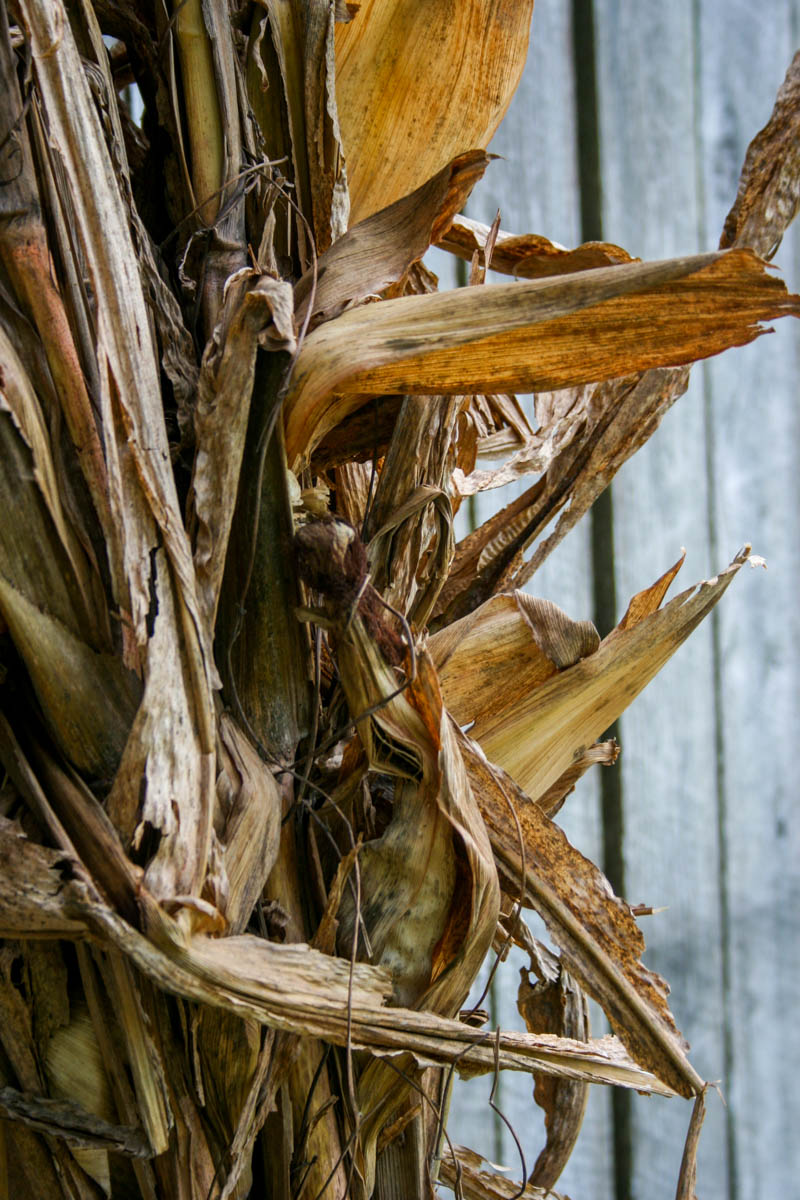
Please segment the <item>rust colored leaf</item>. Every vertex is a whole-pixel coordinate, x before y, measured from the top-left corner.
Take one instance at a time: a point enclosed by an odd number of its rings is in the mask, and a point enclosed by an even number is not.
[[[574,975],[586,992],[602,1006],[612,1026],[636,1062],[685,1097],[702,1091],[703,1082],[687,1059],[685,1045],[667,1005],[666,982],[643,965],[644,940],[627,904],[615,896],[603,874],[571,845],[561,829],[503,772],[489,763],[478,746],[459,730],[458,737],[498,864],[504,889],[514,897],[524,884],[524,903],[541,914],[570,974]],[[524,863],[513,813],[518,819],[524,847]]]
[[[622,248],[612,243],[588,242],[570,250],[540,235],[533,234],[515,235],[499,229],[491,258],[491,269],[506,274],[529,279],[549,277],[638,261]],[[483,248],[490,231],[488,226],[459,214],[436,244],[446,250],[470,262],[475,251]]]
[[[359,308],[321,326],[308,337],[297,359],[292,387],[286,401],[286,456],[293,469],[307,461],[315,445],[370,393],[460,394],[554,389],[624,375],[647,367],[693,361],[752,340],[763,331],[760,322],[800,310],[800,303],[751,251],[733,251],[653,263],[635,263],[549,280],[459,290],[443,294],[407,297]]]
[[[680,557],[656,582],[646,589],[638,593],[632,598],[624,615],[618,624],[618,629],[631,629],[645,617],[656,611],[660,606],[672,582],[680,570],[685,560],[686,551],[684,549]]]

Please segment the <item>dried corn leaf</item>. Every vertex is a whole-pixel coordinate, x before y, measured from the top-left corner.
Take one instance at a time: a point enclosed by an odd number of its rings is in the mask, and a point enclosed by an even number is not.
[[[607,487],[620,467],[649,439],[672,404],[687,390],[689,367],[649,370],[635,380],[614,380],[594,388],[586,407],[589,418],[574,445],[552,462],[543,488],[528,496],[537,513],[532,515],[530,543],[568,500],[570,505],[559,517],[555,530],[538,546],[530,561],[520,567],[513,579],[514,586],[523,587],[549,555],[588,510],[599,494]],[[780,90],[771,120],[750,146],[743,169],[737,199],[726,221],[720,246],[747,245],[768,257],[780,241],[797,210],[798,185],[796,124],[798,64],[796,56]],[[770,164],[766,148],[777,156]]]
[[[377,398],[365,393],[362,406],[331,431],[329,436],[316,448],[311,467],[312,475],[352,461],[360,462],[376,461],[385,455],[391,439],[396,420],[405,398],[399,395],[388,396]]]
[[[569,972],[603,1008],[610,1023],[637,1063],[685,1097],[702,1091],[703,1082],[686,1057],[686,1047],[667,1005],[668,985],[640,962],[645,943],[627,904],[615,896],[603,874],[571,845],[560,828],[502,771],[488,762],[477,744],[460,731],[458,735],[472,784],[487,826],[505,890],[516,897],[524,889],[523,904],[535,908],[543,918]]]
[[[394,849],[406,872],[417,877],[410,892],[418,895],[423,876],[451,876],[451,888],[434,889],[428,914],[417,913],[426,927],[415,934],[431,945],[418,959],[411,938],[398,955],[393,967],[398,988],[418,1000],[434,1011],[455,1012],[462,1004],[494,931],[500,898],[487,840],[456,749],[431,659],[423,649],[417,653],[415,674],[400,694],[392,662],[402,662],[406,655],[401,641],[367,581],[365,553],[353,529],[330,519],[302,527],[296,536],[302,578],[328,599],[326,618],[336,627],[339,674],[371,768],[398,777],[395,806],[415,808],[416,819],[393,820],[388,833],[402,842]],[[375,876],[382,898],[371,906],[374,922],[408,925],[407,905],[391,894],[397,879],[389,886],[380,867]],[[371,903],[368,881],[370,848],[381,854],[380,839],[362,851],[363,905],[368,911]],[[456,880],[455,859],[458,853],[466,856],[466,877]],[[398,927],[397,934],[405,941],[406,931]],[[453,909],[461,910],[456,922]]]
[[[137,898],[143,872],[124,855],[117,833],[102,806],[78,776],[67,773],[41,745],[31,742],[30,755],[37,768],[35,772],[4,715],[0,714],[0,755],[10,779],[41,825],[55,842],[70,855],[80,854],[97,884],[118,912],[130,920],[136,920],[138,915]]]
[[[66,1130],[77,1117],[77,1129],[87,1125],[80,1118],[92,1117],[112,1131],[115,1114],[108,1080],[91,1020],[85,1005],[80,1003],[70,1005],[69,1020],[49,1037],[43,1057],[50,1095],[64,1106],[63,1117]],[[69,1138],[75,1160],[106,1192],[110,1193],[110,1174],[107,1150],[101,1146],[79,1145]],[[142,1132],[137,1130],[140,1155],[148,1154],[150,1149]]]
[[[214,718],[211,689],[214,679],[210,629],[203,616],[196,588],[193,561],[180,510],[165,429],[158,367],[137,261],[116,174],[88,88],[64,3],[25,0],[21,9],[30,33],[36,77],[52,140],[63,161],[69,193],[97,307],[97,357],[101,410],[115,535],[108,542],[115,599],[124,616],[129,613],[135,642],[146,649],[146,694],[124,759],[125,808],[134,807],[142,789],[154,828],[161,836],[152,885],[170,894],[198,892],[205,876],[210,839],[214,773]],[[152,614],[153,588],[158,594],[159,605]],[[161,536],[165,550],[154,551]]]
[[[594,765],[600,764],[606,766],[615,765],[621,748],[614,738],[603,742],[598,742],[581,753],[556,781],[541,795],[537,797],[537,803],[549,817],[554,817],[560,810],[569,794],[573,791],[579,779]]]
[[[515,569],[520,573],[524,567],[523,550],[541,528],[548,509],[547,475],[492,516],[457,545],[450,574],[439,596],[432,625],[435,630],[467,617],[495,593],[510,589]],[[563,504],[569,496],[565,486],[558,498]]]
[[[460,498],[502,486],[518,478],[545,473],[558,456],[566,450],[573,441],[582,437],[597,419],[592,404],[595,385],[583,385],[551,393],[538,393],[535,398],[538,427],[535,432],[518,432],[507,426],[503,431],[479,440],[477,450],[481,458],[511,454],[502,465],[493,469],[472,469],[467,473],[459,467],[453,472],[452,488]],[[542,505],[541,487],[538,494]],[[528,493],[529,503],[534,498]],[[544,403],[553,400],[552,406]]]
[[[494,597],[472,613],[432,636],[429,644],[448,710],[461,725],[497,715],[516,705],[532,690],[557,673],[597,650],[601,640],[591,622],[574,622],[553,603],[518,592]]]
[[[0,1089],[0,1115],[6,1120],[18,1121],[35,1130],[65,1140],[72,1146],[84,1148],[99,1148],[128,1156],[147,1157],[152,1153],[140,1129],[128,1126],[116,1125],[88,1111],[77,1102],[38,1095],[26,1095],[8,1086]]]
[[[208,633],[201,622],[195,591],[191,554],[181,517],[166,436],[157,367],[138,266],[115,173],[84,78],[68,18],[61,2],[43,5],[34,0],[22,6],[31,36],[37,84],[43,99],[52,138],[63,159],[76,218],[98,307],[97,354],[103,392],[103,422],[106,439],[123,437],[135,468],[142,499],[162,534],[187,616],[185,634],[201,644],[187,655],[202,710],[201,726],[210,711],[210,699],[201,677],[212,669]],[[145,644],[149,609],[149,548],[142,530],[125,551],[126,580],[131,589],[131,612],[137,637]],[[93,236],[98,227],[106,231],[103,240]]]
[[[65,938],[82,936],[84,929],[82,922],[66,915],[63,902],[59,897],[62,881],[58,863],[63,862],[63,852],[40,846],[28,839],[20,826],[4,817],[0,817],[0,924],[0,936],[4,938],[26,937]]]
[[[529,1183],[544,1189],[551,1188],[560,1176],[571,1154],[580,1131],[588,1098],[588,1086],[583,1082],[538,1075],[534,1079],[534,1098],[545,1114],[546,1143],[539,1155],[529,1178]],[[533,1033],[547,1032],[582,1041],[589,1039],[589,1013],[586,998],[558,960],[555,978],[530,983],[527,970],[521,969],[517,1006],[528,1030]]]
[[[374,481],[372,463],[346,462],[336,467],[335,485],[338,513],[355,528],[363,529],[368,503],[371,496]]]
[[[75,637],[84,639],[99,652],[109,650],[108,619],[95,623],[87,606],[87,595],[73,569],[71,560],[36,477],[37,463],[33,452],[16,426],[15,418],[5,405],[0,402],[0,510],[4,514],[0,526],[0,573],[11,587],[70,630]],[[11,373],[11,365],[7,359],[1,365]]]
[[[65,304],[55,280],[55,273],[43,217],[28,123],[24,119],[28,103],[20,93],[16,56],[12,48],[6,8],[0,17],[0,92],[6,100],[0,120],[0,251],[6,276],[23,312],[29,317],[40,338],[54,387],[54,401],[59,405],[103,529],[108,532],[109,519],[103,451]],[[39,143],[43,141],[38,111],[33,104],[31,126]],[[54,202],[52,180],[44,169],[43,191],[50,202]]]
[[[786,228],[794,218],[800,204],[800,51],[793,59],[778,93],[770,120],[749,144],[741,175],[736,199],[725,221],[719,247],[749,246],[766,258],[771,258],[779,246]]]
[[[615,1037],[583,1043],[555,1036],[508,1032],[486,1033],[431,1012],[383,1006],[392,988],[387,974],[379,968],[356,963],[351,980],[349,964],[298,944],[280,945],[247,935],[221,939],[190,937],[143,892],[144,915],[151,932],[150,941],[107,907],[93,888],[79,860],[65,850],[27,856],[31,871],[29,886],[39,895],[51,895],[49,928],[88,934],[121,951],[132,963],[166,991],[283,1029],[345,1045],[348,1040],[348,1003],[352,1000],[351,1045],[389,1056],[412,1054],[422,1065],[454,1065],[462,1074],[489,1073],[496,1068],[546,1073],[670,1096],[672,1090],[634,1064]],[[24,930],[8,919],[16,901],[0,888],[0,928],[15,928],[18,936],[36,935],[39,924]],[[0,822],[0,845],[16,852],[18,835]]]
[[[199,379],[195,420],[197,442],[190,497],[190,512],[195,522],[195,562],[198,584],[210,627],[214,626],[236,500],[259,346],[295,352],[292,291],[288,283],[264,275],[254,280],[248,271],[231,283],[219,324],[205,350]]]
[[[83,600],[84,611],[74,614],[82,626],[94,631],[99,622],[101,629],[105,624],[102,599],[98,594],[96,580],[92,578],[83,550],[64,512],[49,435],[41,408],[28,374],[5,330],[0,326],[0,411],[10,412],[13,422],[30,450],[34,477],[70,565]],[[50,599],[41,595],[40,600]]]
[[[317,248],[321,253],[346,232],[350,214],[346,159],[349,151],[343,142],[337,110],[335,47],[335,10],[328,0],[305,0],[301,7],[304,38],[303,51],[306,152],[311,203],[311,215]]]
[[[636,594],[632,598],[624,615],[618,624],[618,629],[631,629],[643,619],[658,610],[671,584],[682,567],[685,560],[686,553],[684,549],[679,559],[651,586]]]
[[[575,432],[551,461],[545,475],[516,502],[527,514],[519,546],[528,546],[563,508],[554,530],[539,545],[529,561],[510,563],[512,586],[523,587],[546,558],[587,511],[612,480],[618,470],[652,435],[671,406],[687,390],[690,366],[649,370],[637,376],[607,381],[587,390],[576,417]]]
[[[348,305],[378,294],[403,278],[409,267],[424,254],[441,229],[447,226],[484,171],[490,159],[483,151],[473,151],[459,156],[413,192],[355,225],[319,257],[315,290],[312,271],[306,272],[294,289],[298,323],[302,322],[310,306],[312,324],[335,317]]]
[[[279,394],[290,359],[286,353],[258,353],[234,518],[231,528],[215,632],[215,649],[227,695],[251,737],[284,762],[294,761],[298,741],[310,729],[311,689],[309,685],[308,643],[293,611],[301,599],[291,557],[293,530],[292,500],[278,413]]]
[[[487,1160],[476,1152],[464,1147],[448,1145],[443,1152],[439,1172],[439,1182],[457,1194],[459,1188],[464,1200],[570,1200],[548,1189],[536,1186],[530,1183],[522,1185],[507,1178],[479,1169]]]
[[[228,714],[222,714],[219,723],[219,774],[216,782],[218,837],[222,847],[225,884],[224,902],[220,905],[230,931],[235,934],[243,931],[260,896],[277,855],[280,837],[281,801],[274,777],[250,743]]]
[[[414,488],[405,500],[379,528],[370,542],[369,555],[376,583],[391,604],[403,611],[418,625],[425,624],[447,575],[454,548],[451,504],[446,492],[434,486],[421,485]]]
[[[181,423],[188,419],[188,411],[197,387],[197,369],[193,340],[185,324],[179,303],[162,276],[157,263],[157,251],[137,208],[134,198],[125,137],[109,55],[93,8],[85,6],[82,11],[94,54],[94,66],[84,60],[85,68],[104,129],[128,216],[143,279],[145,298],[152,315],[160,347],[161,365],[173,388],[178,407],[178,418]],[[229,162],[233,156],[238,170],[238,138],[234,137],[233,144],[228,144]],[[227,73],[223,66],[222,77]]]
[[[491,761],[501,765],[533,799],[543,794],[582,752],[622,713],[718,601],[747,558],[748,546],[716,577],[692,587],[672,599],[665,607],[644,617],[630,628],[616,628],[601,642],[597,651],[532,690],[513,708],[505,709],[501,717],[481,716],[470,731]]]
[[[80,770],[95,778],[108,778],[117,769],[140,699],[140,683],[136,676],[125,668],[117,656],[97,652],[57,619],[42,611],[0,576],[0,609],[19,653],[24,661],[49,730],[65,756]]]
[[[305,84],[303,66],[302,12],[300,6],[277,0],[259,0],[269,18],[265,21],[258,11],[254,12],[250,52],[248,56],[248,93],[271,157],[279,160],[288,154],[299,207],[304,214],[312,214],[308,159],[306,148]],[[312,254],[303,222],[298,222],[297,234],[299,251],[304,267],[310,263]],[[278,78],[281,85],[280,90],[276,85]]]
[[[696,1099],[693,1108],[682,1159],[676,1195],[676,1200],[697,1200],[696,1187],[697,1156],[700,1134],[705,1116],[705,1088]]]
[[[397,419],[368,520],[365,537],[369,542],[368,555],[374,587],[418,625],[425,624],[449,571],[454,548],[451,504],[446,490],[457,453],[455,439],[463,401],[461,397],[439,398],[406,397]]]
[[[534,435],[527,416],[516,396],[504,394],[493,394],[482,397],[472,396],[469,411],[470,415],[475,414],[475,423],[478,436],[478,453],[482,456],[490,457],[506,453],[508,449],[526,445]],[[482,420],[478,419],[475,411],[479,404],[482,410],[481,414]]]
[[[476,456],[496,457],[512,452],[523,451],[534,434],[517,397],[506,394],[466,397],[458,425],[458,478],[473,470]],[[395,430],[398,413],[405,398],[398,396],[375,397],[365,394],[362,408],[356,410],[332,430],[315,450],[312,461],[312,474],[349,460],[362,461],[384,455]],[[431,397],[433,404],[439,403],[438,398]]]
[[[423,6],[415,0],[364,0],[355,20],[336,29],[336,90],[344,150],[348,164],[352,222],[357,222],[411,192],[459,154],[476,147],[485,148],[499,124],[518,85],[526,57],[533,0],[468,0],[455,19],[449,0],[430,0]]]
[[[581,1042],[548,1034],[496,1031],[479,1033],[458,1022],[421,1011],[388,1008],[354,1024],[353,1045],[368,1048],[373,1056],[401,1059],[409,1055],[419,1067],[454,1065],[460,1076],[467,1078],[506,1069],[527,1073],[540,1072],[563,1078],[622,1087],[647,1093],[668,1096],[678,1094],[654,1075],[636,1065],[617,1038],[612,1036]]]
[[[408,297],[355,309],[318,328],[306,341],[296,361],[293,384],[286,402],[287,457],[293,469],[307,460],[316,445],[331,428],[362,403],[364,394],[402,392],[423,394],[547,390],[619,376],[648,367],[692,361],[750,341],[764,331],[759,322],[800,311],[800,304],[750,251],[731,251],[652,263],[635,263],[544,281],[459,290],[443,294]]]
[[[158,897],[199,894],[205,875],[211,835],[214,755],[202,753],[195,729],[195,717],[189,689],[176,687],[176,679],[182,679],[184,667],[177,637],[179,623],[164,550],[154,553],[154,593],[159,613],[148,648],[144,691],[107,802],[108,813],[128,846],[149,856],[147,887]],[[155,854],[149,841],[155,837]]]
[[[451,1015],[461,1007],[492,939],[499,909],[499,890],[489,845],[442,700],[433,666],[425,650],[417,653],[414,673],[401,693],[391,663],[405,658],[395,630],[385,626],[379,601],[366,576],[365,554],[354,531],[339,521],[319,521],[301,528],[297,536],[302,578],[328,598],[326,617],[336,627],[339,676],[372,769],[396,775],[392,818],[382,837],[366,844],[360,856],[361,909],[375,960],[392,971],[395,1002]],[[360,1166],[371,1188],[377,1135],[406,1090],[392,1069],[376,1061],[366,1067],[359,1080],[359,1107],[367,1115],[360,1129]],[[357,915],[346,899],[341,911],[340,941],[343,948],[353,944]]]
[[[498,233],[491,258],[491,270],[528,279],[542,278],[617,265],[639,260],[617,245],[595,241],[585,243],[571,250],[551,241],[544,236],[532,234],[514,235],[501,229]],[[490,227],[459,214],[444,235],[436,245],[470,262],[474,253],[483,249],[490,232]]]

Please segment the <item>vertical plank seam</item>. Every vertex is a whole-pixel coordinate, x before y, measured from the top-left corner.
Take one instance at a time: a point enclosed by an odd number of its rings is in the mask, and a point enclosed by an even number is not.
[[[735,1052],[730,1009],[731,985],[731,934],[728,869],[727,800],[724,752],[724,705],[722,685],[721,636],[719,611],[715,608],[711,614],[712,692],[714,751],[714,770],[718,855],[717,891],[720,928],[722,1045],[724,1082],[729,1087],[733,1076]],[[694,151],[698,222],[698,240],[701,248],[707,248],[709,234],[706,213],[706,194],[704,173],[703,106],[702,70],[700,49],[702,44],[701,0],[692,0],[692,52]],[[719,562],[719,537],[715,508],[716,484],[715,455],[716,447],[713,406],[713,379],[710,365],[703,362],[700,366],[702,384],[706,487],[706,521],[709,547],[713,564]],[[724,1121],[728,1200],[739,1200],[735,1115],[731,1097],[725,1107]]]
[[[598,118],[598,91],[594,29],[595,17],[593,0],[571,0],[572,50],[576,100],[578,173],[582,240],[603,240],[603,199],[600,168],[601,148]],[[594,503],[590,513],[590,535],[594,621],[604,634],[616,624],[617,607],[614,554],[612,489],[610,484]],[[604,871],[618,895],[625,895],[624,830],[624,802],[621,772],[613,768],[601,774],[599,786]],[[633,1156],[631,1098],[627,1090],[613,1089],[611,1103],[614,1200],[631,1200]],[[618,721],[606,735],[618,736]]]

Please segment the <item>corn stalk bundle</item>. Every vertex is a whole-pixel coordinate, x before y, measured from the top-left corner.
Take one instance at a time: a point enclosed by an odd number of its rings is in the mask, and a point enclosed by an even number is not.
[[[590,1084],[686,1097],[696,1103],[678,1193],[690,1198],[705,1088],[668,1008],[666,982],[646,968],[636,916],[553,820],[581,775],[619,752],[600,737],[722,596],[750,554],[664,602],[680,561],[637,596],[607,637],[521,588],[685,388],[690,363],[756,338],[768,322],[800,309],[765,260],[797,208],[798,67],[791,68],[770,123],[752,145],[719,251],[649,264],[608,243],[563,249],[542,235],[482,227],[461,214],[525,64],[533,0],[438,0],[242,0],[14,0],[0,4],[0,442],[0,1193],[17,1197],[273,1198],[428,1197],[441,1185],[464,1197],[541,1196],[554,1184],[575,1142]],[[532,1073],[548,1137],[530,1180],[509,1184],[445,1133],[450,1078],[501,1070]],[[487,954],[513,942],[527,951],[535,981],[521,988],[519,1030],[491,1031],[465,1000]],[[530,475],[529,491],[456,545],[453,518],[464,496]],[[421,258],[433,243],[471,262],[470,287],[443,294]],[[586,997],[603,1007],[614,1035],[591,1038]],[[553,947],[535,941],[521,915],[531,908],[543,917]],[[516,390],[536,392],[535,423],[515,398]],[[488,264],[512,279],[487,286]]]

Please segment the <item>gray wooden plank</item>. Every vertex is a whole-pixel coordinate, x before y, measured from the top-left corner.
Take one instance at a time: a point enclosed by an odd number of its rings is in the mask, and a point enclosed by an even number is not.
[[[693,1063],[706,1078],[718,1079],[723,1069],[721,924],[718,883],[719,854],[715,778],[712,635],[710,627],[702,627],[621,719],[626,887],[629,901],[668,906],[668,911],[641,921],[648,947],[645,962],[670,980],[675,1020],[693,1046]],[[601,0],[596,7],[604,236],[643,258],[656,259],[701,248],[694,142],[695,120],[694,32],[692,0],[659,5],[623,0]],[[707,525],[706,450],[701,381],[695,380],[689,394],[669,413],[653,440],[620,472],[613,486],[616,589],[621,610],[633,593],[653,581],[686,547],[685,584],[715,571]],[[636,1099],[632,1107],[633,1169],[630,1195],[659,1200],[673,1196],[689,1114],[685,1104]],[[701,1144],[698,1187],[705,1200],[722,1200],[727,1190],[726,1128],[722,1105],[711,1101]]]
[[[727,927],[729,1071],[725,1084],[732,1132],[732,1200],[797,1195],[800,1149],[795,1133],[800,1112],[796,1078],[800,1041],[793,1010],[800,987],[800,942],[796,930],[800,841],[794,750],[800,738],[797,589],[800,584],[800,548],[797,537],[800,443],[796,398],[800,342],[797,326],[782,323],[772,336],[705,368],[706,396],[712,424],[712,515],[715,540],[724,547],[746,537],[768,559],[769,571],[761,578],[746,578],[718,613],[719,695],[724,800],[721,816],[726,863],[723,880]],[[800,5],[794,0],[773,0],[769,5],[729,4],[706,0],[699,29],[702,70],[705,218],[709,230],[716,230],[731,201],[746,144],[769,117],[775,94],[800,36]],[[800,285],[800,239],[791,231],[775,257],[793,291]]]
[[[558,0],[537,0],[533,19],[531,48],[522,83],[489,150],[504,157],[492,164],[471,197],[467,211],[475,218],[490,223],[499,207],[504,228],[516,233],[537,232],[569,246],[580,242],[580,216],[577,171],[575,103],[569,6]],[[610,1200],[612,1193],[609,1089],[595,1087],[592,1091],[580,1140],[557,1188],[578,1199]],[[532,593],[553,600],[575,618],[590,618],[592,610],[588,525],[578,526],[527,586]],[[498,1158],[518,1178],[519,1158],[508,1130],[494,1122],[487,1104],[491,1081],[480,1079],[456,1086],[451,1107],[450,1131],[455,1140],[461,1137],[490,1158]],[[544,1139],[543,1119],[532,1099],[532,1082],[529,1077],[508,1072],[501,1076],[497,1102],[514,1127],[523,1144],[528,1170],[533,1166]],[[590,773],[580,784],[559,817],[570,839],[586,854],[598,862],[601,844],[597,786]],[[500,969],[496,990],[496,1020],[507,1029],[522,1026],[515,1004],[521,963],[514,954]],[[522,481],[477,498],[477,516],[480,523],[523,490],[531,481]]]

